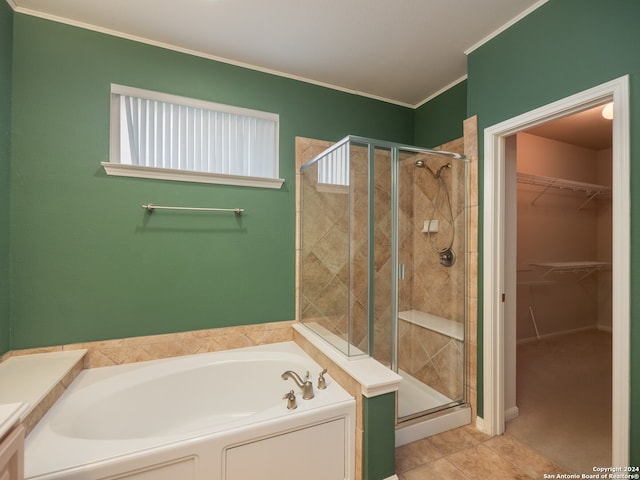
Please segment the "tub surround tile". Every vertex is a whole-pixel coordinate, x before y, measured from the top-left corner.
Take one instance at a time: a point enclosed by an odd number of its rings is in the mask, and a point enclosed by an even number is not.
[[[401,377],[380,363],[369,357],[362,357],[349,359],[322,340],[313,332],[303,325],[294,324],[292,328],[295,332],[294,341],[302,345],[304,350],[310,349],[324,356],[326,360],[348,374],[359,384],[361,393],[364,397],[372,397],[397,391]]]
[[[24,355],[28,355],[44,353],[60,352],[64,350],[62,346],[50,346],[48,347],[39,347],[30,349],[18,350],[12,350],[5,353],[2,357],[2,362],[6,361],[13,357]]]
[[[4,355],[0,368],[0,404],[21,401],[30,405],[22,419],[27,435],[83,369],[124,364],[199,353],[203,353],[293,340],[292,321],[243,326],[220,328],[177,333],[99,341],[11,351]]]
[[[317,363],[328,370],[328,374],[336,381],[340,384],[340,386],[356,399],[356,428],[361,430],[363,428],[362,419],[362,393],[360,384],[344,370],[334,362],[326,355],[313,345],[305,336],[301,335],[298,331],[294,330],[294,336],[293,340]]]
[[[86,349],[88,353],[85,362],[85,368],[91,368],[124,364],[128,363],[224,350],[292,340],[291,321],[243,326],[201,330],[177,333],[119,339],[64,345],[63,350]]]
[[[362,428],[356,427],[355,444],[355,479],[362,479],[363,461],[362,456],[363,452],[364,432]]]
[[[356,480],[361,480],[363,476],[362,460],[363,456],[364,418],[363,398],[377,395],[396,390],[401,378],[382,365],[369,357],[360,359],[347,359],[321,340],[304,326],[295,323],[292,329],[294,333],[294,341],[317,363],[328,370],[329,375],[356,400]],[[381,376],[384,380],[377,384],[372,380]],[[367,365],[376,368],[367,369]]]

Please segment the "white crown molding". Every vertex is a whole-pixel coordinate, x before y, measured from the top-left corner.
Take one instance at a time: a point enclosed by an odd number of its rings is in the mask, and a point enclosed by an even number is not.
[[[464,81],[468,78],[467,73],[461,77],[447,85],[415,105],[412,107],[415,109],[419,108],[431,100],[455,86]]]
[[[468,56],[471,53],[500,34],[525,17],[549,1],[547,0],[541,0],[536,3],[500,27],[490,34],[485,37],[481,40],[464,51],[464,54]]]
[[[93,24],[78,21],[18,6],[11,0],[6,0],[15,12],[80,28],[145,44],[214,61],[285,78],[364,97],[408,108],[415,108],[414,105],[359,91],[283,72],[225,58],[200,51],[186,48],[123,32],[98,26]]]
[[[50,14],[36,10],[26,8],[16,5],[15,0],[5,0],[15,12],[104,34],[198,57],[247,69],[318,86],[383,102],[415,110],[447,90],[468,78],[466,74],[416,104],[407,103],[360,91],[339,86],[333,84],[246,63],[171,44],[107,28],[92,24]],[[547,2],[549,0],[541,0],[463,52],[466,56]]]

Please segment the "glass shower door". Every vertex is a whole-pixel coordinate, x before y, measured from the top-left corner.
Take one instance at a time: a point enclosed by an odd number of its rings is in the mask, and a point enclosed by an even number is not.
[[[300,277],[299,320],[349,357],[369,355],[402,375],[397,404],[399,423],[465,402],[466,256],[466,161],[457,154],[439,154],[424,149],[357,137],[347,137],[301,166],[300,203]]]
[[[445,156],[411,151],[400,151],[398,158],[398,202],[397,242],[398,260],[397,371],[402,377],[397,404],[399,423],[464,402],[465,356],[464,342],[466,293],[466,208],[465,161]]]

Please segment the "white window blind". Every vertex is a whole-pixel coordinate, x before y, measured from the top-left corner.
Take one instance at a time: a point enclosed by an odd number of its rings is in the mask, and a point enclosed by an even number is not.
[[[196,174],[207,174],[200,180],[194,180],[194,174],[186,177],[177,176],[176,180],[203,181],[218,183],[246,184],[234,181],[236,177],[278,180],[276,189],[283,183],[278,178],[278,150],[279,118],[277,114],[263,112],[112,84],[111,116],[111,165],[130,166],[137,176],[156,176],[143,174],[145,169],[154,173],[163,170]],[[256,186],[274,186],[267,181],[267,185],[251,185]]]
[[[346,143],[330,152],[318,164],[318,184],[336,185],[349,186],[349,143]]]

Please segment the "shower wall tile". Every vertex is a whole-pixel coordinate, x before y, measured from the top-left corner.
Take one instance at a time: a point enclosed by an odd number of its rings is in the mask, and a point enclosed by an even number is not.
[[[467,400],[472,404],[474,417],[476,412],[477,292],[478,231],[477,144],[476,118],[465,121],[465,137],[438,147],[445,150],[463,153],[469,158],[466,175],[460,162],[451,162],[453,169],[444,171],[452,197],[456,231],[454,248],[458,258],[454,268],[441,267],[437,253],[430,248],[426,234],[421,232],[424,221],[431,218],[438,183],[430,174],[415,169],[416,155],[401,156],[398,189],[399,240],[398,261],[405,265],[405,278],[399,283],[398,304],[400,310],[416,309],[458,321],[467,318],[466,343],[466,357],[461,343],[451,339],[425,339],[429,334],[417,331],[418,327],[400,322],[398,358],[400,368],[409,372],[421,371],[422,377],[431,379],[445,395],[455,395],[467,384]],[[367,330],[368,280],[367,262],[368,248],[368,195],[367,170],[368,156],[364,150],[354,146],[351,153],[351,185],[349,205],[350,239],[349,283],[340,277],[349,289],[352,342],[360,347],[368,344]],[[375,160],[375,237],[374,282],[379,287],[374,294],[374,346],[377,360],[387,364],[390,358],[390,302],[386,301],[391,284],[390,209],[382,209],[381,205],[390,205],[391,188],[389,159],[380,154]],[[331,145],[327,142],[320,142],[304,139],[296,148],[297,153],[304,149],[304,157],[297,156],[297,164],[306,163]],[[328,224],[319,219],[315,235],[321,237]],[[424,158],[431,165],[442,165],[442,157]],[[442,222],[441,237],[449,233],[447,225]],[[445,357],[453,358],[455,366],[449,365]],[[462,200],[466,192],[467,206]],[[465,370],[467,383],[462,381]]]
[[[463,354],[464,344],[460,341],[439,333],[403,320],[399,320],[399,334],[401,347],[398,359],[400,369],[452,399],[458,399],[462,397],[464,385],[464,358]]]
[[[467,213],[469,233],[467,241],[467,247],[469,252],[478,252],[478,238],[477,234],[478,230],[478,206],[477,205],[473,206],[468,206]],[[471,232],[476,232],[476,234],[472,236]]]
[[[473,116],[465,120],[463,124],[464,136],[464,153],[468,160],[467,167],[467,198],[469,225],[467,236],[468,251],[476,256],[469,255],[468,264],[469,275],[466,301],[467,305],[467,323],[465,337],[467,339],[466,372],[467,398],[472,410],[472,422],[475,423],[477,415],[477,351],[478,307],[478,234],[479,203],[478,194],[478,139],[477,116]]]
[[[300,137],[296,137],[295,143],[296,161],[296,232],[300,232],[304,227],[304,233],[306,240],[314,239],[306,243],[309,245],[305,253],[319,240],[326,230],[333,223],[326,221],[322,217],[316,222],[307,222],[302,228],[301,223],[301,213],[303,193],[302,188],[302,174],[299,169],[302,165],[321,153],[332,144],[332,143]],[[295,270],[296,274],[295,291],[296,318],[300,317],[300,312],[304,312],[311,317],[316,317],[321,318],[319,312],[311,305],[309,301],[302,298],[300,287],[302,253],[301,251],[302,247],[299,235],[296,235],[296,256]],[[316,203],[314,210],[321,209],[317,204],[320,201],[312,195],[308,195],[306,201],[312,204]],[[326,286],[328,279],[322,284]]]
[[[298,239],[297,262],[296,303],[304,321],[313,321],[336,335],[344,337],[348,324],[350,305],[350,294],[349,289],[351,270],[349,253],[351,244],[349,218],[349,198],[346,188],[320,187],[317,182],[317,166],[312,166],[302,174],[297,174],[298,187],[297,191],[302,193],[298,203],[296,223],[302,230],[304,241],[302,246]],[[297,139],[296,150],[301,157],[297,158],[297,164],[303,164],[314,158],[330,145],[326,142],[318,142],[307,139]],[[313,221],[302,222],[300,208],[304,208],[307,214]],[[305,285],[304,291],[300,292],[300,283]]]
[[[412,278],[412,309],[460,322],[464,321],[465,238],[464,233],[467,229],[464,206],[465,185],[464,168],[461,162],[451,161],[451,169],[443,170],[443,178],[450,196],[455,229],[450,224],[447,206],[444,202],[444,210],[435,208],[440,182],[426,170],[416,172],[413,192],[414,204],[414,248],[414,274]],[[452,248],[458,257],[453,267],[448,268],[441,265],[438,251],[448,246],[453,236]],[[436,171],[446,162],[440,155],[415,155],[425,162],[432,171]],[[463,154],[463,139],[437,147],[441,149]],[[423,225],[426,220],[439,220],[439,233],[422,233]],[[443,194],[441,189],[438,204],[442,206]]]

